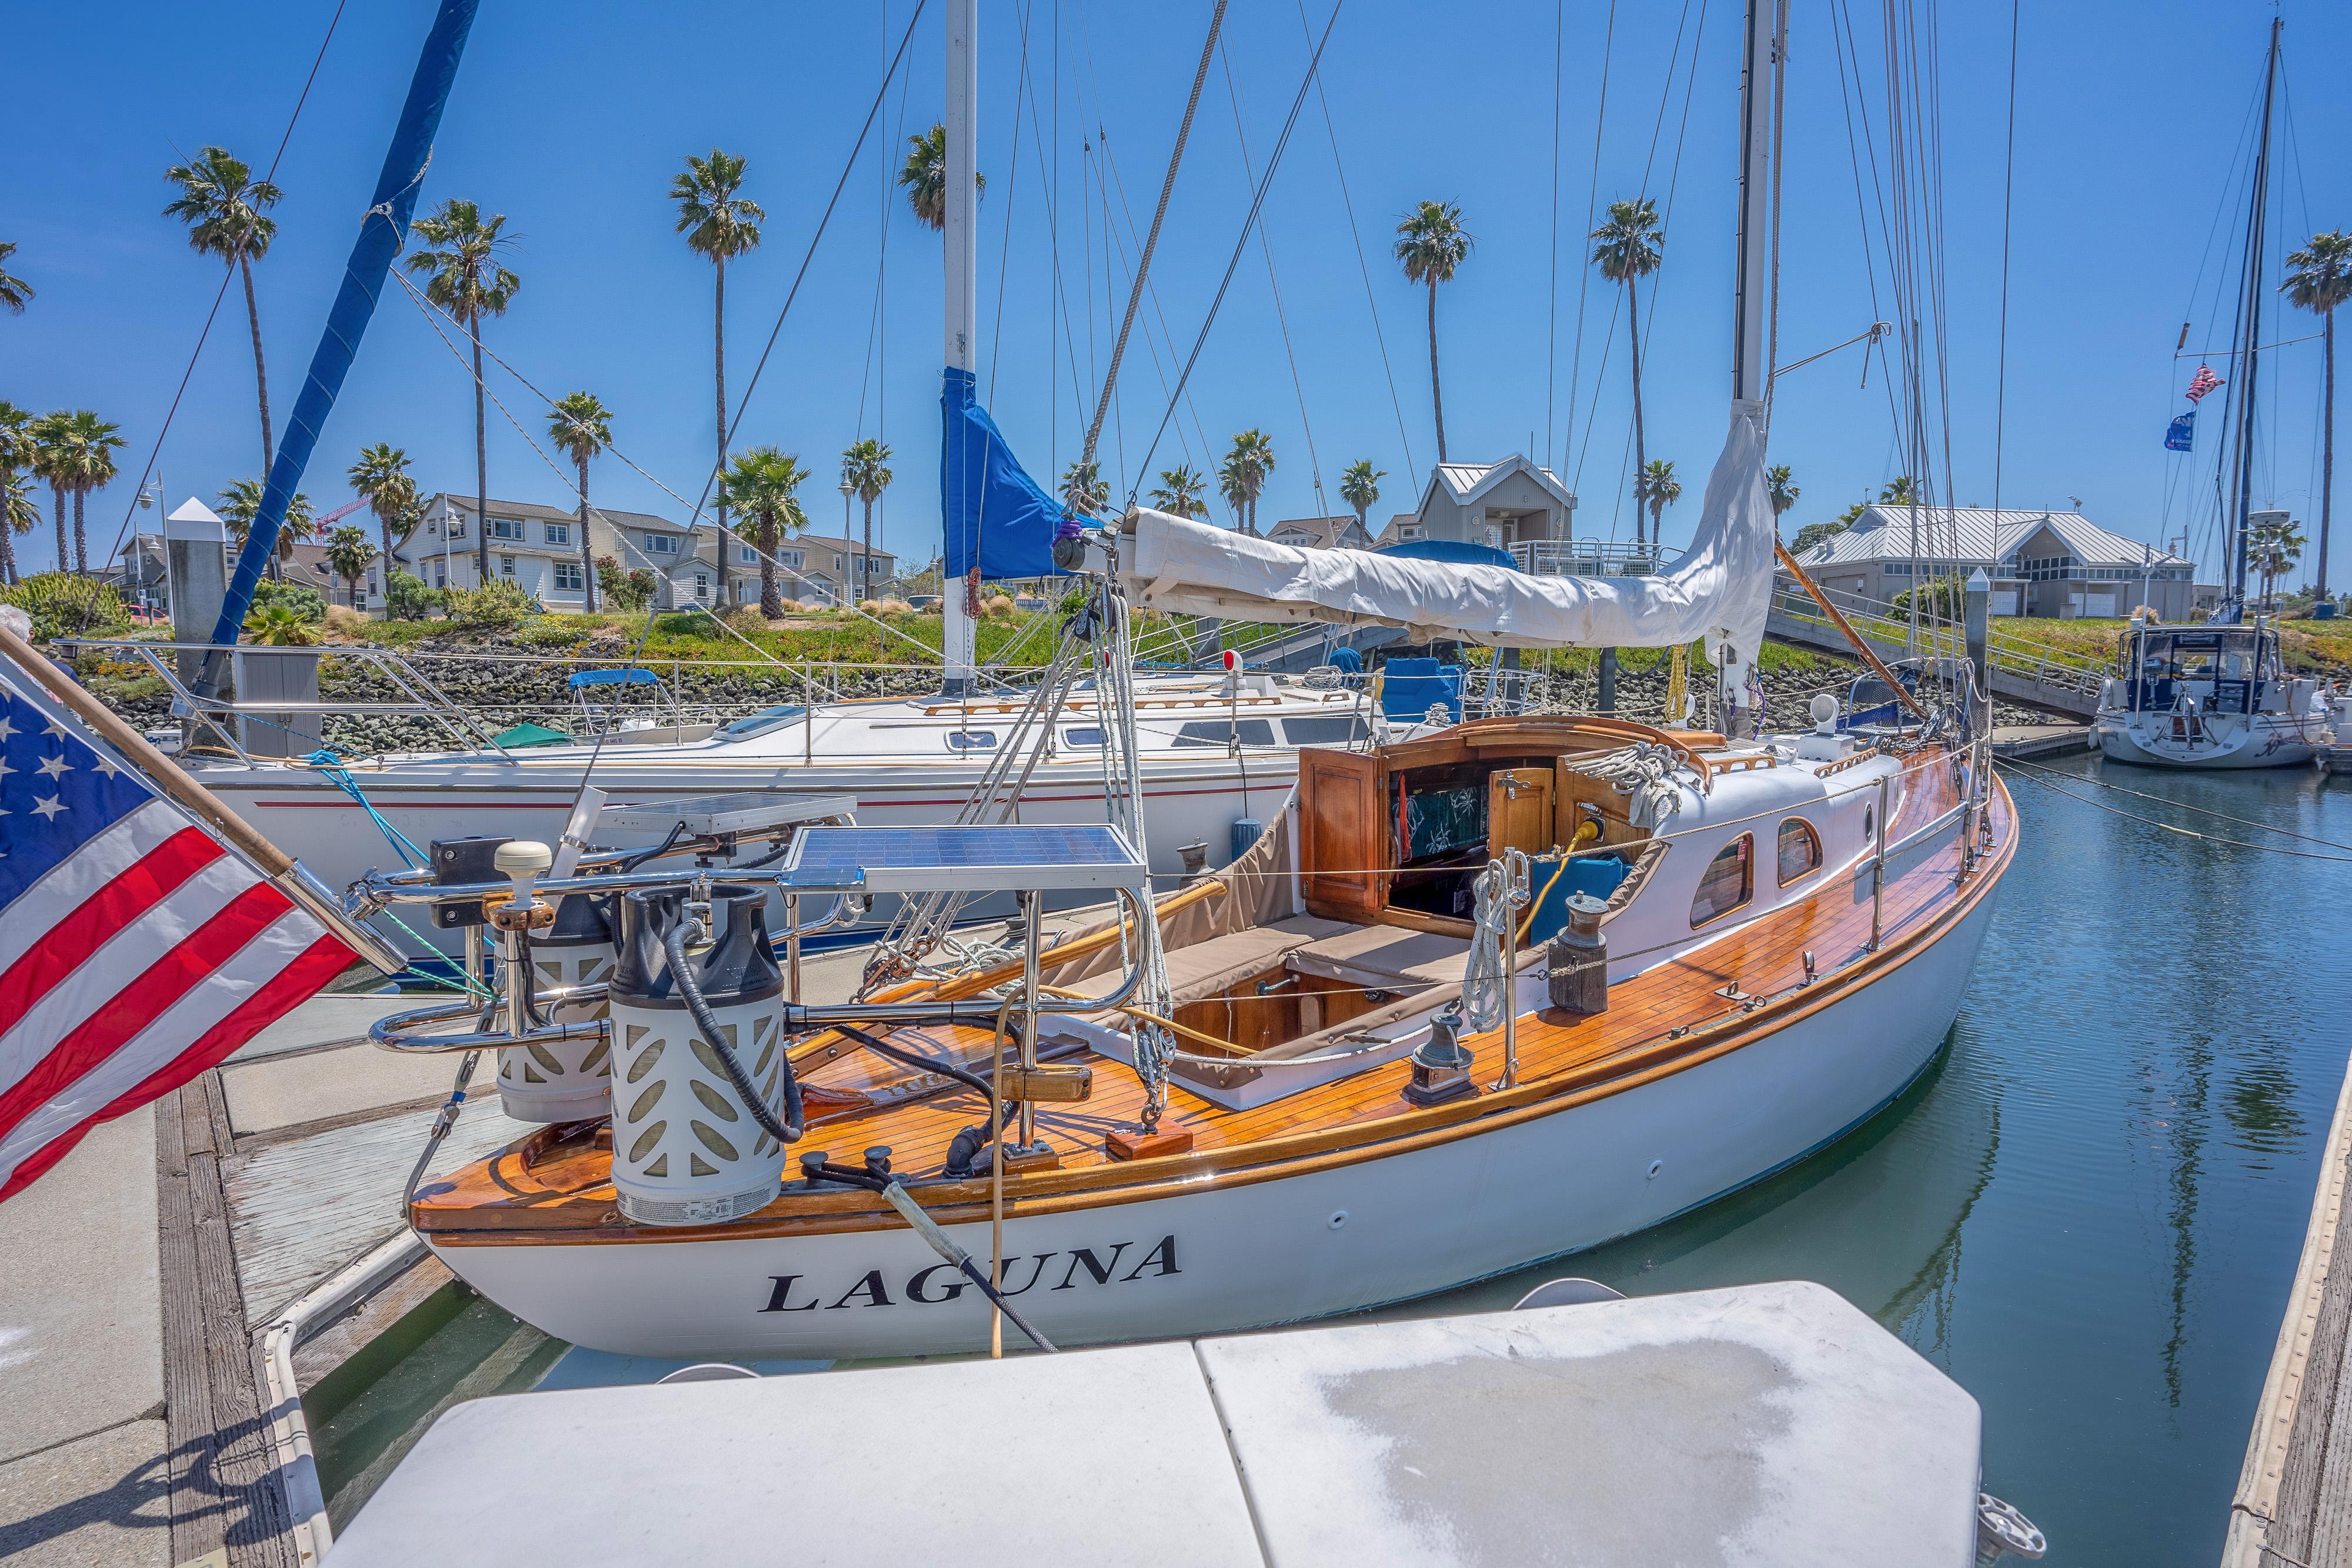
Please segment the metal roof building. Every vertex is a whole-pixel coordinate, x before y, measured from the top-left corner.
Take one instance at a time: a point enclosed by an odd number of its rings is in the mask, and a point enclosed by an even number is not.
[[[2122,616],[2145,602],[2164,621],[2186,620],[2192,608],[2194,563],[2101,528],[2075,511],[1871,504],[1850,528],[1813,544],[1797,559],[1824,589],[1869,600],[1889,601],[1911,586],[1915,548],[1922,575],[1984,569],[1992,581],[1992,613],[2063,618]]]

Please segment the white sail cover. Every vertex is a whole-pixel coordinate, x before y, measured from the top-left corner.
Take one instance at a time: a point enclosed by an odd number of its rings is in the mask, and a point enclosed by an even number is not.
[[[1121,569],[1139,606],[1169,612],[1269,622],[1306,622],[1400,626],[1417,639],[1454,635],[1487,645],[1663,647],[1703,641],[1713,650],[1729,644],[1739,666],[1752,665],[1762,638],[1773,580],[1776,525],[1765,481],[1761,406],[1737,402],[1726,444],[1707,482],[1701,520],[1691,546],[1672,570],[1653,576],[1617,578],[1538,576],[1499,567],[1411,559],[1351,549],[1303,549],[1141,508],[1135,515],[1135,540]]]

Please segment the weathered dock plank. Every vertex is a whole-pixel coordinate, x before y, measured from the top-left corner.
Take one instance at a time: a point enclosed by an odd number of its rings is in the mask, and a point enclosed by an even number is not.
[[[2337,1248],[2347,1191],[2352,1189],[2352,1072],[2347,1072],[2323,1157],[2310,1224],[2232,1504],[2222,1559],[2224,1568],[2262,1568],[2281,1563],[2301,1568],[2352,1563],[2352,1379],[2344,1375],[2352,1355],[2352,1254],[2339,1261]]]
[[[157,1103],[157,1166],[168,1480],[173,1561],[184,1563],[226,1548],[229,1568],[296,1568],[289,1520],[261,1415],[261,1403],[237,1277],[222,1166],[232,1145],[226,1100],[215,1071]]]

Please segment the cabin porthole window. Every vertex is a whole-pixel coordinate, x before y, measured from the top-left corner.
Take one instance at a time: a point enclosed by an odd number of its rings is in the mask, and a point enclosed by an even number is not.
[[[1702,873],[1691,910],[1690,925],[1696,928],[1738,909],[1749,902],[1753,889],[1754,835],[1744,834],[1717,852]]]
[[[1821,840],[1810,822],[1801,818],[1789,818],[1780,824],[1777,835],[1778,877],[1780,885],[1785,887],[1820,868],[1823,860]]]
[[[1865,804],[1864,822],[1864,834],[1865,842],[1874,842],[1874,808]]]

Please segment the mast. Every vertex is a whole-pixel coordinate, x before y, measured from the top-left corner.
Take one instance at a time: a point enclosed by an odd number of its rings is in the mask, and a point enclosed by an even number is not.
[[[2258,361],[2263,287],[2263,260],[2273,105],[2280,57],[2281,17],[2273,17],[2269,45],[2261,131],[2248,222],[2239,377],[2240,411],[2235,448],[2238,476],[2231,528],[2231,564],[2233,602],[2242,617],[2249,558],[2248,534],[2257,410]]]
[[[1772,240],[1769,193],[1774,186],[1772,120],[1785,46],[1787,0],[1747,0],[1741,80],[1741,153],[1735,277],[1732,419],[1752,419],[1760,436],[1766,427],[1765,409],[1771,382],[1766,345],[1772,304],[1770,289]],[[1745,672],[1732,668],[1729,659],[1716,658],[1718,719],[1727,736],[1747,724]]]
[[[950,370],[976,370],[976,254],[975,194],[977,104],[977,0],[946,0],[943,221],[945,287],[945,363]],[[975,627],[967,605],[968,580],[942,582],[944,695],[960,698],[974,689]],[[950,554],[942,538],[942,568]],[[957,526],[942,508],[946,526]]]
[[[1769,193],[1771,188],[1771,112],[1786,23],[1786,0],[1748,0],[1741,86],[1742,120],[1740,190],[1737,235],[1732,392],[1735,402],[1763,402],[1769,391],[1765,343],[1769,308]]]

